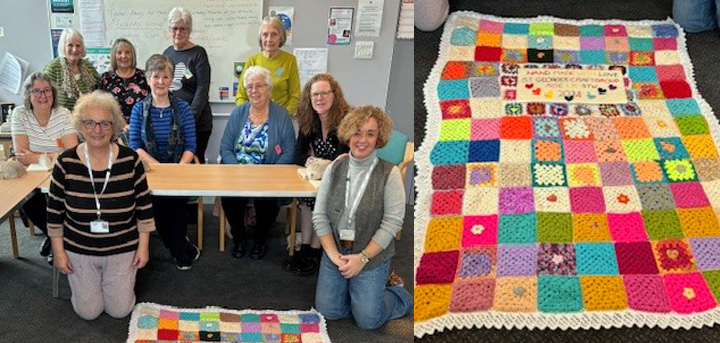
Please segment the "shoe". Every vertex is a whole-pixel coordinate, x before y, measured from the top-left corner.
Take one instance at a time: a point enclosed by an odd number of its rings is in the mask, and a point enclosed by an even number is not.
[[[297,265],[300,263],[301,257],[300,253],[296,251],[292,257],[285,260],[283,264],[282,269],[286,271],[294,271],[297,269]]]
[[[189,258],[193,261],[197,261],[199,259],[201,252],[199,248],[197,246],[193,244],[189,244],[188,251]]]
[[[246,255],[247,251],[246,243],[244,242],[240,242],[242,243],[235,243],[231,251],[231,255],[235,258],[241,258]]]
[[[192,267],[192,262],[190,261],[177,261],[176,259],[176,268],[181,271],[186,271],[191,269]]]
[[[319,260],[313,257],[306,256],[302,258],[296,267],[294,271],[296,275],[301,276],[307,276],[315,274],[319,268]]]
[[[266,247],[265,243],[255,243],[252,248],[250,254],[250,258],[254,260],[258,260],[263,258],[265,255],[267,251],[267,247]]]
[[[43,242],[41,247],[40,254],[41,256],[45,257],[49,256],[52,251],[51,239],[48,237],[46,237]]]
[[[53,254],[51,252],[46,258],[47,262],[52,266],[53,266],[54,260]]]
[[[404,287],[404,281],[401,277],[397,275],[394,269],[390,272],[386,286],[393,286]]]

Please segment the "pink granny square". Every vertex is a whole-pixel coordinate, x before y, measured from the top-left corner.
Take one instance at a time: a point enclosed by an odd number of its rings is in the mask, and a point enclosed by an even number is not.
[[[666,291],[673,311],[686,314],[706,311],[712,309],[716,306],[716,302],[713,297],[706,282],[701,273],[697,272],[688,273],[666,274],[663,276],[666,287]]]
[[[654,49],[657,50],[677,50],[677,42],[675,38],[654,38],[653,41]]]
[[[498,135],[500,123],[500,118],[493,118],[489,119],[473,119],[471,122],[471,134],[470,136],[471,140],[477,140],[496,139],[499,137]]]
[[[177,320],[179,320],[179,312],[175,311],[167,310],[160,310],[159,314],[159,318]]]
[[[513,188],[501,188],[499,195],[499,213],[504,214],[515,214],[530,213],[534,211],[534,200],[533,189],[530,187],[515,187]]]
[[[605,212],[605,203],[601,187],[578,187],[570,189],[570,199],[572,212],[577,213],[600,213]]]
[[[565,140],[564,143],[565,159],[567,163],[581,163],[596,162],[597,160],[594,143],[592,141],[574,140]]]
[[[677,207],[682,208],[693,208],[711,206],[702,186],[699,182],[682,182],[680,183],[671,183],[670,187]]]
[[[626,36],[628,35],[626,29],[624,25],[606,25],[603,27],[604,35],[607,36]]]
[[[464,219],[464,224],[462,240],[462,246],[467,247],[479,245],[488,245],[497,243],[498,221],[498,215],[491,215],[489,216],[466,216]]]
[[[463,190],[453,190],[451,191],[438,191],[434,192],[432,197],[431,212],[432,215],[438,215],[461,214],[462,210],[462,204]]]
[[[487,310],[491,308],[493,303],[495,284],[495,278],[480,278],[480,279],[458,282],[453,285],[452,296],[449,306],[449,312],[472,312],[476,311]]]
[[[681,81],[686,80],[686,75],[684,70],[684,66],[679,64],[675,64],[673,65],[662,65],[656,66],[656,73],[659,81]]]
[[[647,241],[648,237],[644,227],[643,219],[639,212],[633,212],[629,213],[608,213],[607,216],[609,228],[612,240],[618,242],[640,242]]]
[[[650,312],[663,313],[670,312],[671,308],[666,294],[662,277],[659,275],[624,275],[623,280],[627,296],[628,305],[631,309]]]
[[[502,22],[498,22],[487,20],[481,20],[479,26],[479,31],[495,33],[503,33],[504,28],[504,24]]]

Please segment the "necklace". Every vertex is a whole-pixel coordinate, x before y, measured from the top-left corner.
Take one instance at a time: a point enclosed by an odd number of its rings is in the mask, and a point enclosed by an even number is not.
[[[164,112],[165,108],[161,108],[160,115],[161,120],[164,116]]]

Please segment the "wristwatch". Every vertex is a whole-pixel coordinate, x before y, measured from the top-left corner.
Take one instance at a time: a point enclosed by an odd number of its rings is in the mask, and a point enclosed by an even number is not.
[[[370,260],[365,253],[361,251],[359,254],[361,262],[364,264],[370,263],[369,262]]]

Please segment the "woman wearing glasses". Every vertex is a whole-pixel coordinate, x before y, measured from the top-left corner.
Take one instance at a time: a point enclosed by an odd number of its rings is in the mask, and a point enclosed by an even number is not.
[[[276,16],[268,16],[263,19],[259,28],[259,44],[261,48],[261,52],[250,57],[245,64],[245,70],[251,66],[262,66],[270,72],[272,79],[272,85],[271,100],[275,103],[285,108],[289,114],[294,115],[300,94],[300,82],[297,64],[295,56],[280,49],[286,43],[286,34],[283,22]],[[236,104],[240,106],[249,100],[243,84],[239,81],[239,85],[236,98]],[[244,80],[241,73],[240,81]]]
[[[175,95],[189,104],[194,117],[196,136],[196,145],[195,154],[201,163],[205,163],[205,153],[212,129],[212,114],[209,99],[209,95],[211,76],[211,69],[206,50],[201,46],[197,45],[190,41],[190,35],[192,31],[192,17],[189,11],[180,7],[175,7],[170,12],[168,16],[169,33],[173,44],[162,53],[174,62],[174,73],[170,90]]]
[[[83,137],[85,142],[64,152],[58,157],[52,172],[47,211],[48,231],[55,257],[55,266],[67,276],[72,293],[71,302],[76,313],[85,320],[93,320],[104,312],[115,318],[124,318],[132,311],[135,301],[134,288],[137,270],[144,267],[149,259],[149,234],[155,227],[152,215],[152,207],[144,169],[138,155],[129,148],[114,143],[125,124],[119,105],[113,96],[105,92],[95,91],[80,98],[75,106],[74,127]]]
[[[57,88],[57,100],[60,105],[72,111],[76,101],[82,95],[90,92],[96,89],[99,78],[99,74],[90,62],[84,59],[86,53],[86,49],[83,37],[80,32],[72,28],[64,29],[58,41],[58,57],[49,62],[43,72],[50,77],[53,83]]]
[[[195,126],[192,110],[188,103],[169,92],[173,71],[173,62],[166,56],[155,54],[150,57],[146,64],[146,73],[151,94],[134,106],[131,116],[129,135],[129,146],[137,152],[142,159],[149,163],[176,163],[185,164],[192,163],[196,146]],[[189,270],[200,254],[199,249],[190,243],[187,237],[187,197],[170,197],[152,196],[153,210],[159,234],[175,261],[178,270]]]
[[[65,107],[59,107],[56,98],[56,90],[50,78],[41,72],[34,72],[26,78],[24,85],[24,98],[23,105],[14,109],[11,122],[13,144],[17,160],[26,166],[40,161],[44,153],[52,162],[63,150],[75,147],[78,143],[77,136],[72,126],[70,113]],[[46,197],[37,191],[23,206],[23,211],[28,217],[43,233],[47,235],[46,220]],[[50,239],[46,238],[41,247],[40,254],[52,262]]]
[[[253,66],[246,69],[243,75],[243,88],[247,93],[248,102],[234,109],[228,122],[221,141],[220,152],[223,164],[292,164],[294,160],[295,146],[295,136],[292,122],[285,108],[269,100],[272,87],[272,77],[267,69],[257,66]],[[255,198],[253,202],[256,209],[257,225],[254,235],[254,243],[249,253],[251,259],[260,259],[266,255],[265,237],[274,222],[279,210],[277,198]],[[231,227],[234,244],[231,252],[233,257],[240,258],[248,253],[244,224],[245,208],[248,198],[222,197],[222,205]]]
[[[338,139],[337,132],[337,127],[350,108],[344,97],[343,92],[338,82],[329,74],[316,74],[306,83],[302,92],[296,115],[300,127],[295,156],[295,164],[304,166],[310,156],[333,161],[340,155],[349,152],[349,147]],[[283,265],[284,269],[292,271],[301,276],[310,275],[317,271],[322,253],[320,242],[312,226],[312,212],[314,208],[314,198],[305,198],[300,201],[300,216],[302,245],[299,253],[293,255],[293,258]]]

